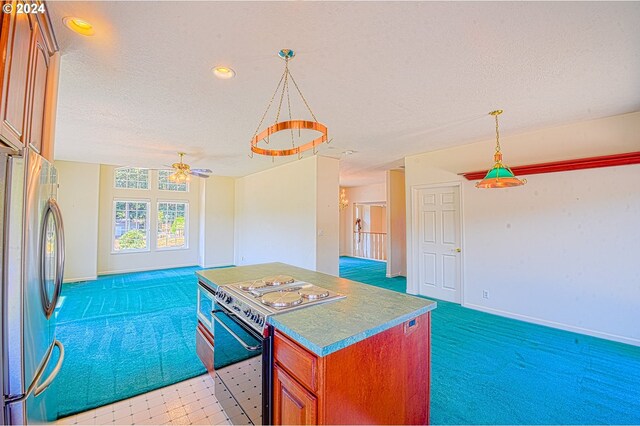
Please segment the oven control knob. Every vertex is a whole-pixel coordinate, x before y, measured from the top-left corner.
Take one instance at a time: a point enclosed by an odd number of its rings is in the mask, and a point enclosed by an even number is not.
[[[233,299],[230,295],[226,295],[226,299],[225,302],[227,303],[231,303]]]
[[[246,308],[243,312],[244,313],[246,317],[250,317],[252,314],[252,312],[250,308]]]

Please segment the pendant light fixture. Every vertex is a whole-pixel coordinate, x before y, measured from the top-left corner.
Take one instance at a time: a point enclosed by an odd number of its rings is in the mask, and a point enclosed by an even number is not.
[[[526,183],[526,179],[521,180],[516,177],[509,167],[508,167],[502,163],[502,154],[500,149],[499,134],[498,117],[504,110],[497,110],[489,113],[489,114],[495,117],[496,133],[496,150],[494,156],[494,165],[487,173],[483,180],[476,184],[476,188],[504,188],[524,185]]]
[[[342,188],[340,192],[339,201],[339,207],[341,211],[345,209],[349,205],[349,201],[346,196],[346,193],[345,188]]]
[[[278,52],[278,56],[285,61],[285,68],[281,78],[270,100],[251,141],[251,158],[254,153],[271,157],[286,156],[297,154],[300,159],[302,152],[312,149],[315,155],[317,146],[323,143],[329,143],[327,135],[327,127],[318,121],[292,75],[289,69],[289,63],[296,53],[290,49],[283,49]],[[314,121],[304,120],[292,120],[291,105],[289,90],[289,82],[293,83],[304,104],[310,113]],[[282,149],[267,149],[264,145],[269,144],[271,135],[287,130],[291,133],[291,147]],[[280,90],[278,107],[274,124],[261,131],[261,127],[274,100]],[[294,129],[300,139],[302,129],[316,131],[321,134],[311,141],[304,143],[296,143],[294,136]],[[289,120],[279,122],[285,93],[286,95],[288,115]],[[262,146],[258,146],[260,142]]]

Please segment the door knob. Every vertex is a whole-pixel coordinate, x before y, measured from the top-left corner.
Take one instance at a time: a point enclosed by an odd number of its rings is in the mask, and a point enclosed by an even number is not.
[[[458,253],[462,252],[461,251],[461,248],[457,248],[454,250]]]

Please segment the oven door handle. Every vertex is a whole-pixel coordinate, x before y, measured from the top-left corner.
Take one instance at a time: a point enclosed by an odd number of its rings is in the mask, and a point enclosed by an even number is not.
[[[257,351],[261,349],[262,345],[251,346],[244,342],[241,337],[240,337],[215,315],[218,311],[219,312],[223,313],[228,316],[236,316],[232,314],[227,314],[225,311],[216,309],[212,311],[212,318],[219,324],[237,340],[246,350],[251,351]]]

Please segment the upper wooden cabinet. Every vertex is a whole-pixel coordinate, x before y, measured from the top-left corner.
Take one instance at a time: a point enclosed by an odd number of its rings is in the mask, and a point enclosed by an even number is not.
[[[57,92],[58,61],[53,59],[58,55],[56,42],[47,12],[34,14],[17,13],[24,1],[2,1],[2,5],[11,4],[12,10],[11,14],[3,13],[1,21],[0,47],[2,54],[2,62],[0,70],[2,77],[0,111],[0,137],[6,142],[19,149],[28,143],[51,161],[53,157],[53,130]]]
[[[10,14],[3,14],[3,56],[5,60],[3,68],[3,82],[1,112],[2,120],[0,130],[0,134],[5,140],[18,147],[24,145],[26,139],[27,121],[27,104],[29,92],[29,65],[32,36],[34,25],[32,16],[25,14],[16,14],[15,10]]]
[[[29,119],[29,132],[28,141],[35,149],[42,153],[45,104],[46,98],[49,67],[50,59],[42,32],[39,26],[35,26],[33,35],[32,64],[31,102],[31,113]]]

